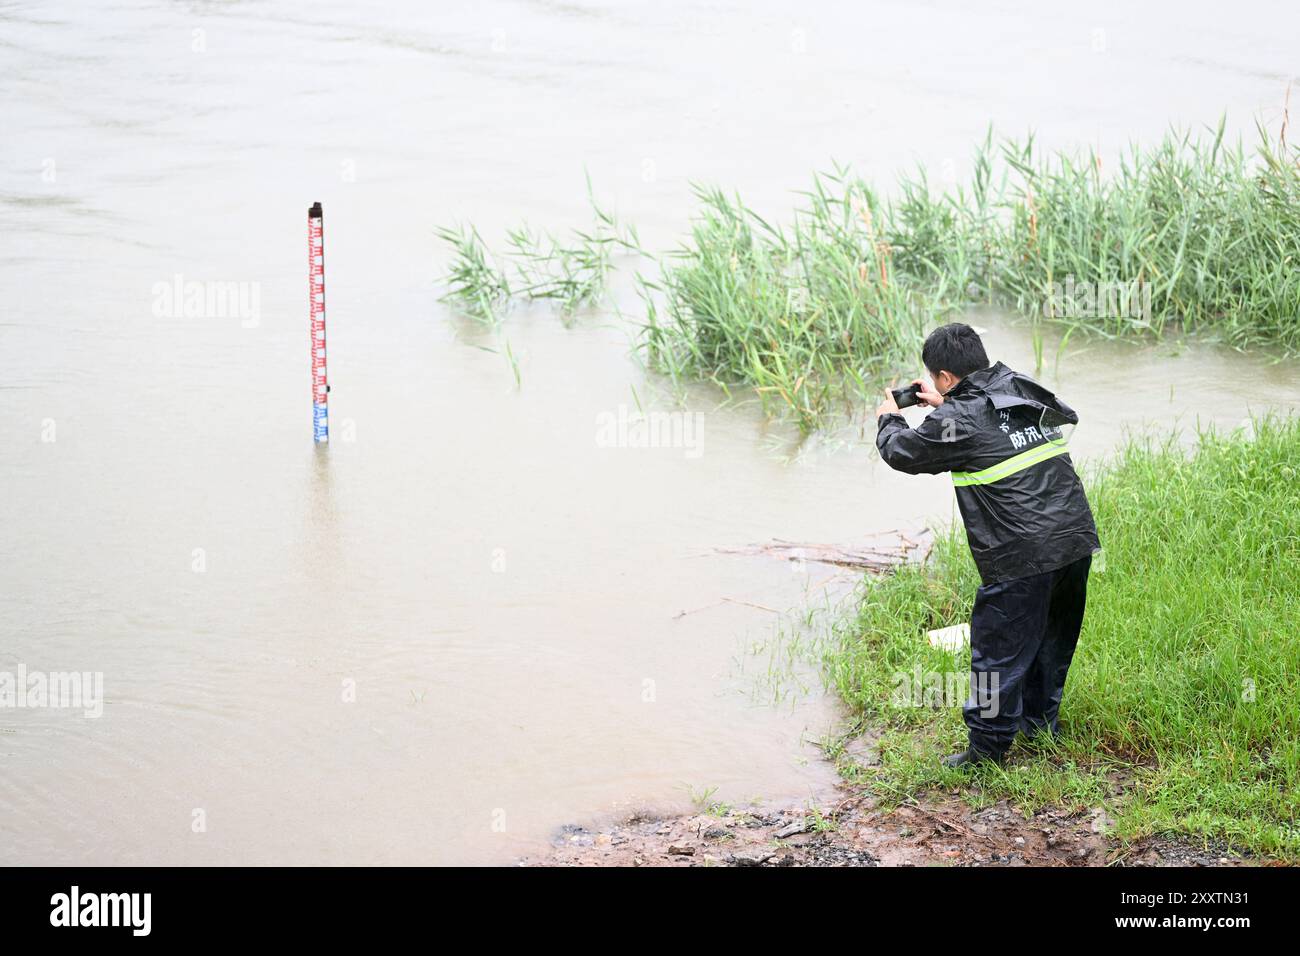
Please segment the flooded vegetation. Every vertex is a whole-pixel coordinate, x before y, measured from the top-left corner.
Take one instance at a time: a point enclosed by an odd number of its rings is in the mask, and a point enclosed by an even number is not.
[[[589,230],[576,229],[563,240],[522,223],[508,232],[506,256],[500,258],[488,250],[477,229],[472,226],[439,227],[435,233],[454,253],[448,274],[442,278],[445,291],[441,298],[469,316],[490,325],[501,321],[513,300],[553,302],[567,320],[579,307],[600,305],[604,299],[614,253],[641,253],[634,226],[621,226],[615,217],[600,206],[592,194],[588,180],[588,195],[595,222]]]
[[[636,275],[646,312],[639,345],[650,367],[676,382],[706,380],[725,394],[750,389],[766,412],[792,418],[805,433],[876,392],[884,380],[913,368],[923,335],[944,317],[978,303],[1014,308],[1028,326],[1037,372],[1044,368],[1044,324],[1053,327],[1057,363],[1074,339],[1159,338],[1170,332],[1287,357],[1300,346],[1300,151],[1263,131],[1254,154],[1225,144],[1222,122],[1208,142],[1173,133],[1153,148],[1133,147],[1106,176],[1097,154],[1036,156],[1032,143],[986,141],[977,153],[970,185],[935,195],[924,178],[902,179],[887,200],[845,169],[815,176],[788,228],[772,224],[733,195],[700,186],[689,240],[663,260],[658,278]],[[1300,775],[1300,713],[1289,704],[1300,690],[1300,621],[1289,583],[1300,577],[1300,498],[1296,494],[1300,431],[1294,418],[1264,418],[1227,433],[1203,432],[1192,454],[1170,433],[1129,440],[1112,464],[1092,469],[1091,496],[1106,546],[1084,646],[1074,667],[1072,726],[1059,745],[1041,745],[1010,773],[991,770],[985,792],[1039,808],[1064,800],[1113,796],[1121,838],[1162,832],[1238,842],[1246,851],[1300,858],[1295,782]],[[882,581],[866,577],[859,603],[824,654],[829,683],[862,721],[882,722],[879,771],[851,764],[850,776],[897,794],[950,784],[956,775],[935,765],[934,750],[957,743],[962,726],[953,693],[897,695],[899,674],[946,674],[963,699],[970,660],[916,640],[919,634],[967,621],[978,578],[962,536],[954,530],[925,567],[906,567]],[[455,296],[474,307],[506,286],[499,269],[475,291],[467,261],[483,262],[481,245],[447,233],[460,252]],[[603,292],[611,237],[582,234],[591,279],[580,285],[585,303]],[[510,243],[523,261],[569,262],[561,251],[541,258],[513,232]]]
[[[871,446],[881,382],[920,375],[918,343],[937,322],[959,316],[979,327],[991,354],[1055,390],[1080,413],[1070,453],[1090,479],[1109,567],[1097,577],[1058,750],[1017,749],[1014,766],[945,801],[1062,813],[1090,863],[1106,859],[1090,815],[1110,802],[1120,834],[1209,834],[1285,858],[1295,852],[1295,605],[1294,416],[1299,406],[1296,152],[1285,116],[1297,12],[1241,7],[1237,30],[1167,4],[1030,5],[998,15],[953,2],[797,9],[773,3],[502,3],[358,5],[142,2],[96,10],[2,6],[6,162],[0,165],[0,490],[5,500],[0,549],[0,700],[22,676],[85,675],[83,706],[0,706],[0,864],[501,864],[543,858],[564,823],[594,834],[618,817],[717,810],[759,848],[797,822],[785,808],[817,807],[816,835],[834,834],[833,794],[845,729],[880,724],[870,760],[842,764],[863,814],[952,784],[927,761],[958,732],[956,710],[892,706],[893,669],[966,667],[964,657],[929,650],[924,634],[965,614],[972,572],[957,540],[951,480],[891,472]],[[314,446],[302,211],[318,200],[327,211],[330,444]],[[862,586],[857,571],[754,549],[778,541],[852,548],[894,529],[930,528],[940,542],[929,564]],[[860,851],[891,861],[892,823]],[[1022,834],[1006,830],[996,850],[1003,861]]]
[[[1193,333],[1240,348],[1272,346],[1285,355],[1300,351],[1300,150],[1285,143],[1286,120],[1275,137],[1261,127],[1255,151],[1225,143],[1223,120],[1206,140],[1175,132],[1153,147],[1133,146],[1110,171],[1096,152],[1037,152],[1032,141],[995,141],[992,134],[976,149],[971,182],[937,192],[923,173],[902,177],[883,193],[845,168],[813,176],[788,227],[770,220],[719,187],[696,186],[697,211],[684,244],[662,260],[658,275],[636,274],[645,312],[639,345],[649,366],[676,381],[703,379],[728,392],[749,388],[769,411],[790,417],[806,432],[820,426],[834,410],[877,393],[883,381],[911,371],[925,330],[957,310],[978,303],[1014,308],[1032,324],[1042,366],[1040,323],[1050,322],[1072,332],[1109,336],[1159,336],[1167,330]],[[596,230],[576,233],[571,244],[541,240],[525,227],[511,232],[503,264],[494,264],[476,229],[439,231],[456,252],[446,296],[477,317],[498,317],[512,296],[559,299],[566,314],[603,296],[612,248],[642,254],[634,238],[619,237],[615,219],[596,206]]]

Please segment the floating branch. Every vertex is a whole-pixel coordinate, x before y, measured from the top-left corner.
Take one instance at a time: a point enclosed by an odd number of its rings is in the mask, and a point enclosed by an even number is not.
[[[766,543],[714,548],[715,554],[762,555],[793,561],[808,561],[863,570],[879,574],[889,571],[901,564],[922,562],[928,555],[933,543],[933,534],[928,528],[910,532],[894,530],[872,534],[868,542],[846,545],[794,542],[778,539]]]

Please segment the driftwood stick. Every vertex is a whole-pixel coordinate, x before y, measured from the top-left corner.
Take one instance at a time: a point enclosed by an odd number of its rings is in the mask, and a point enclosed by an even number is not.
[[[864,570],[874,573],[883,573],[901,564],[923,560],[927,556],[932,544],[932,534],[927,528],[917,532],[906,533],[896,530],[878,533],[869,537],[888,540],[846,545],[794,542],[777,538],[767,543],[714,548],[716,553],[744,555],[762,555],[789,560],[814,562]]]

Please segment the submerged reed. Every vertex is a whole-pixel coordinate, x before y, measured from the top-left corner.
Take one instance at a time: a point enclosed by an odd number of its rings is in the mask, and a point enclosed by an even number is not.
[[[874,225],[880,215],[880,201],[859,181],[847,179],[842,170],[817,178],[802,210],[788,231],[768,223],[740,201],[714,189],[696,188],[702,207],[688,243],[666,260],[659,281],[641,281],[648,312],[642,343],[651,365],[675,376],[705,377],[726,389],[739,382],[754,388],[766,406],[791,411],[803,429],[815,428],[839,396],[862,390],[915,351],[936,301],[933,292],[894,270],[890,249]]]
[[[888,200],[843,168],[815,175],[788,227],[775,225],[721,189],[695,186],[699,209],[686,242],[662,260],[657,277],[635,276],[647,309],[639,345],[649,365],[677,380],[704,378],[730,394],[736,387],[753,389],[769,410],[791,415],[805,432],[822,425],[841,402],[872,395],[892,375],[914,371],[921,336],[953,310],[974,302],[998,302],[1031,317],[1041,363],[1043,322],[1108,336],[1190,331],[1241,348],[1274,345],[1282,354],[1300,354],[1300,151],[1261,129],[1255,152],[1225,145],[1223,122],[1208,141],[1170,132],[1154,149],[1132,148],[1109,173],[1096,153],[1038,155],[1032,140],[995,143],[991,132],[977,148],[970,181],[937,191],[922,172],[901,177]],[[522,228],[509,234],[511,252],[504,264],[488,255],[475,231],[439,231],[455,250],[446,296],[477,317],[496,322],[512,295],[557,300],[566,315],[602,297],[614,248],[641,253],[639,241],[593,202],[597,226],[563,243]]]
[[[923,173],[902,177],[887,203],[843,169],[816,176],[788,235],[718,190],[696,189],[702,206],[689,242],[663,265],[661,278],[642,287],[663,292],[662,312],[650,299],[643,345],[651,364],[677,377],[689,374],[730,386],[745,384],[786,406],[805,430],[820,424],[838,388],[865,396],[888,375],[914,368],[919,335],[954,307],[982,300],[1012,306],[1031,318],[1041,365],[1043,321],[1106,335],[1157,334],[1174,327],[1219,338],[1235,348],[1274,344],[1286,353],[1300,352],[1300,152],[1263,132],[1254,155],[1224,145],[1222,122],[1209,143],[1172,133],[1153,149],[1132,148],[1108,177],[1097,154],[1036,156],[1033,141],[994,143],[991,133],[977,149],[970,182],[936,193]]]
[[[466,314],[483,322],[493,322],[499,317],[511,294],[509,283],[503,268],[495,262],[475,228],[471,227],[439,227],[436,231],[437,236],[453,248],[453,260],[444,279],[447,288],[441,299],[455,304]]]
[[[489,253],[475,228],[437,228],[436,235],[453,248],[452,262],[444,279],[446,290],[441,298],[472,318],[491,324],[501,321],[512,298],[555,301],[567,319],[580,308],[597,304],[605,293],[614,250],[641,253],[635,228],[622,224],[596,201],[588,178],[588,196],[595,222],[589,230],[576,229],[563,241],[548,233],[537,233],[525,223],[507,232],[508,253],[499,259]],[[516,281],[512,286],[510,272]]]
[[[1048,159],[1035,158],[1031,144],[1005,144],[1002,154],[1011,170],[996,234],[999,253],[987,290],[1027,312],[1108,335],[1162,331],[1170,327],[1205,334],[1240,348],[1275,343],[1288,353],[1300,351],[1300,156],[1282,141],[1271,141],[1262,129],[1255,153],[1224,145],[1222,124],[1208,143],[1173,134],[1152,150],[1131,149],[1108,176],[1095,152],[1081,157],[1060,153]]]

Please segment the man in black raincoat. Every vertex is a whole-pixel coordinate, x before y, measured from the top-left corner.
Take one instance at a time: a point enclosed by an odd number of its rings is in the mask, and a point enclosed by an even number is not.
[[[1044,730],[1057,735],[1059,707],[1084,614],[1087,581],[1092,555],[1099,550],[1098,534],[1084,490],[1068,454],[1061,426],[1078,424],[1077,414],[1044,387],[1000,363],[990,365],[980,337],[969,325],[956,323],[937,328],[925,341],[921,357],[934,385],[918,380],[918,401],[934,409],[915,430],[907,426],[890,392],[878,409],[877,447],[883,460],[894,469],[913,474],[951,472],[968,541],[983,584],[976,593],[971,620],[971,696],[962,710],[969,732],[969,749],[944,759],[952,767],[986,759],[1002,762],[1018,730],[1031,737]]]

